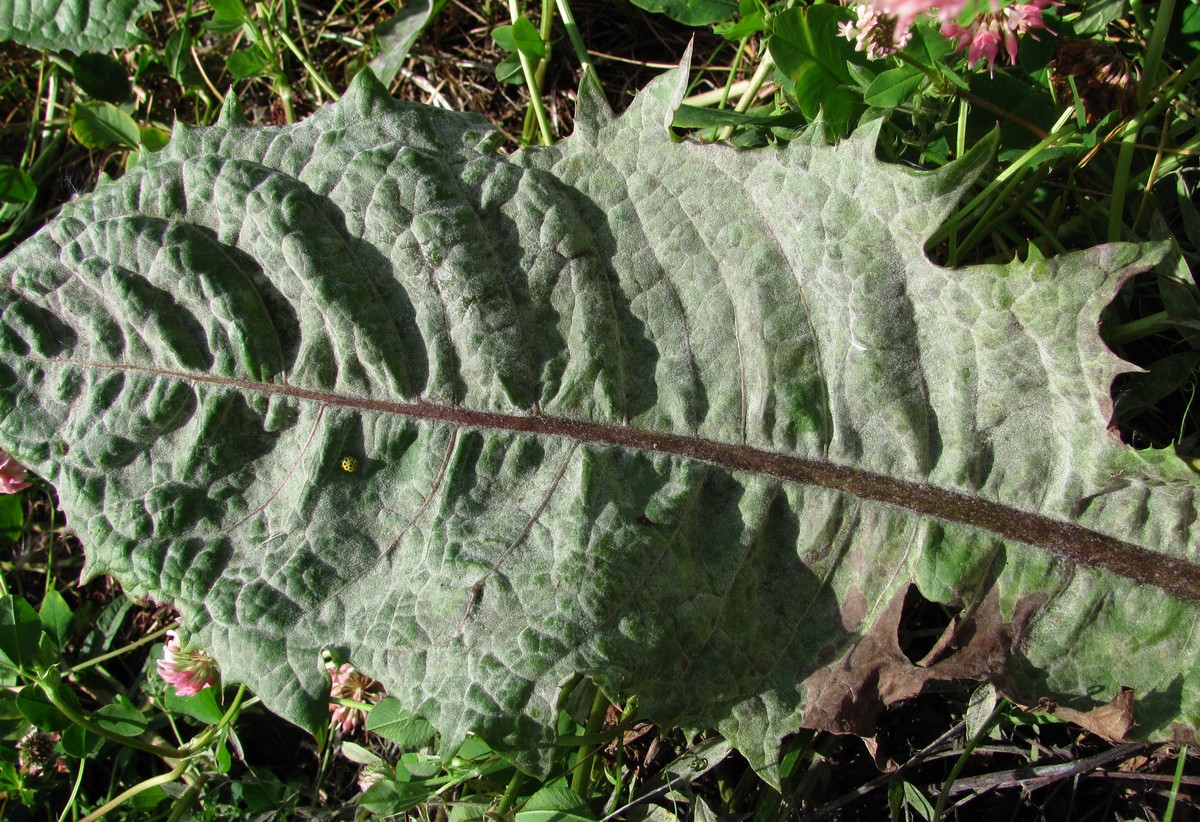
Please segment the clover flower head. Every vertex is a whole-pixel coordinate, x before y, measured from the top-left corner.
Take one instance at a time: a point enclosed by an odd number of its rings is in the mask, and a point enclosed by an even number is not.
[[[1042,15],[1047,6],[1062,4],[1057,0],[1033,0],[1027,3],[1016,3],[1003,9],[978,15],[966,26],[960,25],[954,17],[943,16],[941,30],[942,35],[957,42],[957,50],[967,49],[968,64],[973,66],[980,60],[987,60],[990,74],[994,75],[994,67],[1002,45],[1011,65],[1016,63],[1019,37],[1034,30],[1046,28]]]
[[[13,494],[30,485],[26,480],[26,468],[4,450],[0,448],[0,494]]]
[[[326,666],[332,677],[331,697],[352,700],[359,702],[376,702],[380,697],[377,682],[348,664],[335,665],[327,661]],[[340,725],[343,734],[349,733],[356,727],[362,724],[365,714],[361,709],[340,705],[330,704],[333,722]]]
[[[216,664],[207,653],[199,649],[185,648],[175,631],[168,631],[163,656],[157,663],[157,672],[162,679],[174,687],[178,696],[193,696],[216,683]]]
[[[897,16],[878,10],[871,4],[861,3],[852,7],[858,16],[854,23],[845,22],[839,23],[839,34],[846,39],[855,41],[855,50],[866,53],[868,59],[880,59],[895,53],[904,47],[912,38],[908,26],[901,26]]]
[[[54,760],[54,749],[61,736],[57,733],[42,732],[33,728],[15,744],[19,755],[18,760],[21,772],[31,775],[37,775]]]

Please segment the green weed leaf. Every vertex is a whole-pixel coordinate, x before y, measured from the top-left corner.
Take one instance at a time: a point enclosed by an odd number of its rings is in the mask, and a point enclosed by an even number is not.
[[[124,696],[118,695],[112,703],[103,706],[91,714],[90,718],[99,726],[113,733],[129,737],[136,737],[145,731],[148,723],[146,717]]]
[[[369,66],[383,84],[390,86],[406,60],[410,49],[423,29],[435,14],[435,3],[431,0],[417,0],[413,2],[406,2],[392,17],[375,27],[374,33],[378,41],[379,49],[378,55],[370,62]]]
[[[132,149],[138,146],[140,138],[140,131],[137,124],[130,115],[110,103],[101,101],[88,101],[73,104],[70,111],[70,122],[71,132],[82,145],[90,149],[104,149],[116,144]]]
[[[235,80],[241,81],[255,77],[269,75],[272,65],[272,58],[258,47],[253,46],[235,52],[226,59],[226,67]]]
[[[537,29],[528,19],[521,17],[512,25],[499,26],[491,32],[494,42],[506,51],[511,52],[519,51],[534,59],[545,56],[545,45]]]
[[[202,723],[212,725],[220,721],[224,712],[218,703],[218,690],[214,687],[205,688],[197,694],[190,696],[180,696],[173,687],[168,687],[163,698],[165,707],[175,713],[180,713],[192,717]]]
[[[689,26],[703,26],[730,20],[738,9],[739,4],[734,0],[633,0],[634,5],[651,12],[664,14],[671,19]]]
[[[11,40],[29,48],[53,51],[68,51],[77,54],[88,51],[101,52],[128,47],[143,41],[145,37],[137,27],[137,21],[144,15],[160,7],[154,0],[94,0],[66,3],[59,0],[0,0],[0,41]]]
[[[37,613],[22,596],[6,595],[0,598],[0,654],[16,669],[28,669],[34,661],[38,648],[42,624]]]
[[[365,72],[338,103],[291,127],[250,128],[231,102],[216,128],[177,127],[169,144],[119,180],[104,182],[0,263],[0,445],[54,484],[87,549],[87,574],[114,574],[131,594],[176,605],[191,641],[214,654],[226,684],[246,683],[274,711],[316,732],[329,723],[325,651],[380,680],[407,713],[426,718],[450,750],[471,731],[524,766],[550,767],[561,682],[581,673],[614,699],[635,694],[646,720],[719,730],[760,768],[777,760],[780,738],[800,727],[869,733],[876,708],[944,678],[991,680],[1005,696],[1090,708],[1133,686],[1138,735],[1160,738],[1200,720],[1197,620],[1197,476],[1171,452],[1134,452],[1108,432],[1113,378],[1129,369],[1098,337],[1099,314],[1128,277],[1155,264],[1163,249],[1116,244],[1056,257],[947,271],[928,261],[922,247],[990,156],[993,140],[939,172],[919,173],[876,160],[874,126],[833,147],[820,134],[756,152],[673,141],[669,131],[687,79],[678,71],[653,82],[619,118],[585,86],[572,138],[552,147],[504,155],[483,119],[395,101]],[[909,601],[919,596],[963,610],[960,640],[939,662],[915,666],[896,645]]]
[[[367,714],[366,729],[375,733],[403,747],[410,748],[419,746],[430,740],[435,734],[434,728],[425,720],[412,715],[402,707],[402,703],[396,699],[389,697],[382,700]]]
[[[13,542],[19,538],[24,528],[24,512],[22,502],[22,495],[5,495],[0,497],[0,544],[4,544],[4,541]]]
[[[826,122],[840,132],[849,121],[854,108],[861,104],[861,96],[853,88],[854,83],[846,63],[860,60],[852,44],[838,33],[838,23],[852,19],[852,13],[843,7],[832,5],[819,5],[814,7],[789,9],[778,14],[768,47],[788,91],[794,96],[798,108],[811,122],[821,113]]]
[[[867,105],[878,108],[892,109],[906,102],[924,79],[924,74],[917,69],[910,66],[904,66],[899,68],[887,70],[879,74],[871,83],[864,95],[864,101]]]
[[[124,103],[132,98],[132,84],[123,65],[110,55],[93,52],[88,52],[75,57],[71,64],[74,81],[89,97],[117,104]]]
[[[64,752],[69,756],[81,759],[85,758],[95,752],[102,742],[101,737],[84,729],[77,725],[71,724],[62,731],[61,742]]]
[[[40,730],[50,732],[63,730],[73,723],[50,701],[39,685],[29,683],[17,693],[17,706],[24,718]],[[77,707],[77,701],[68,688],[60,691],[64,699],[68,700]]]
[[[9,203],[21,203],[30,202],[37,196],[37,190],[35,182],[24,170],[8,165],[0,165],[0,202]]]
[[[235,32],[241,29],[243,25],[250,21],[249,14],[241,0],[210,0],[210,5],[213,11],[213,17],[205,22],[205,31],[221,34]]]
[[[51,588],[46,592],[40,607],[39,616],[43,627],[48,636],[52,638],[60,653],[71,636],[70,628],[73,614],[69,606],[57,589]]]

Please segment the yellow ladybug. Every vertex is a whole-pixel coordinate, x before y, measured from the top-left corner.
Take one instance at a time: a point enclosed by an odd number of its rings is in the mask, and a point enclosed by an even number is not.
[[[353,473],[359,471],[360,463],[358,459],[352,456],[344,456],[341,461],[341,466],[342,470],[348,473]]]

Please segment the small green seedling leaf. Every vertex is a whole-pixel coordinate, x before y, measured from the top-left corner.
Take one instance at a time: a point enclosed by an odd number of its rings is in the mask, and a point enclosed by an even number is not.
[[[523,73],[518,54],[518,52],[514,51],[506,56],[503,61],[497,65],[494,71],[494,75],[499,82],[507,84],[521,84],[524,80]]]
[[[512,25],[502,25],[499,29],[509,29],[505,33],[504,39],[510,46],[506,46],[498,40],[496,42],[510,51],[515,50],[535,60],[546,57],[546,44],[533,24],[525,17],[518,17]],[[492,37],[496,37],[496,32],[493,32]]]
[[[689,26],[704,26],[730,20],[738,7],[738,3],[733,0],[633,0],[634,5],[651,12],[664,14],[671,19]]]
[[[0,165],[0,202],[11,203],[21,203],[33,201],[37,193],[36,185],[32,178],[23,170],[9,165]]]
[[[68,718],[54,705],[50,701],[40,686],[35,684],[30,684],[21,689],[17,696],[17,706],[23,716],[28,721],[40,730],[50,732],[63,730],[72,724]],[[74,702],[73,696],[63,698]]]
[[[132,606],[131,602],[128,597],[121,595],[106,605],[98,617],[90,620],[91,630],[85,640],[81,653],[84,661],[91,657],[106,653],[112,644],[125,618]]]
[[[218,773],[228,773],[232,765],[232,755],[229,749],[227,733],[222,733],[215,749],[215,756]]]
[[[0,652],[15,668],[26,669],[32,664],[38,649],[42,623],[36,612],[23,597],[7,595],[0,599]]]
[[[75,84],[92,98],[117,104],[126,102],[132,98],[133,87],[124,66],[116,59],[110,55],[96,52],[86,52],[74,58],[71,65]]]
[[[61,742],[64,752],[69,756],[80,759],[86,758],[96,751],[102,742],[101,737],[73,724],[62,731]]]
[[[372,708],[367,716],[366,729],[383,737],[403,747],[418,747],[433,737],[435,732],[432,726],[422,718],[413,716],[402,708],[400,702],[392,697],[386,697]]]
[[[417,0],[413,2],[407,2],[390,18],[375,27],[375,33],[379,46],[379,54],[368,64],[379,80],[386,85],[390,85],[403,65],[413,44],[423,29],[434,16],[434,0]]]
[[[932,822],[935,818],[935,812],[932,805],[922,791],[916,786],[906,781],[902,783],[904,799],[920,816],[928,822]]]
[[[205,724],[212,725],[220,721],[224,713],[219,704],[217,689],[212,687],[203,689],[197,694],[190,696],[180,696],[173,687],[168,687],[163,701],[166,708],[175,713],[181,713],[191,717]]]
[[[447,822],[488,822],[488,812],[491,805],[490,797],[478,795],[470,795],[457,802],[451,810]]]
[[[404,772],[416,779],[428,779],[438,774],[443,769],[440,757],[434,754],[429,754],[410,752],[401,755],[399,762],[400,767],[396,772],[398,778],[403,778]]]
[[[13,542],[19,538],[24,526],[24,513],[22,503],[22,498],[20,494],[14,494],[0,496],[0,544],[6,541]]]
[[[386,763],[383,759],[368,749],[351,741],[343,741],[341,748],[342,754],[352,762],[361,765],[378,765]]]
[[[246,8],[240,0],[209,0],[214,13],[212,18],[205,23],[205,30],[212,33],[227,33],[236,31],[249,21],[249,16]]]
[[[910,66],[904,66],[884,71],[876,76],[864,94],[864,102],[873,107],[888,109],[896,108],[908,100],[924,79],[924,74],[917,69]]]
[[[113,702],[100,708],[92,714],[92,719],[100,726],[114,733],[124,736],[135,737],[144,732],[148,723],[146,718],[126,697],[118,695]]]
[[[861,55],[856,54],[852,44],[837,33],[838,24],[851,19],[849,11],[833,4],[785,10],[776,18],[774,31],[769,41],[769,49],[777,64],[786,89],[795,97],[798,107],[811,122],[821,111],[829,125],[839,130],[847,123],[860,98],[852,88],[853,80],[847,66],[848,62],[861,62]]]
[[[153,125],[144,125],[139,127],[142,149],[152,152],[158,151],[165,147],[169,142],[171,133],[167,130]]]
[[[516,816],[516,822],[575,822],[579,820],[593,820],[597,818],[583,798],[572,790],[562,786],[549,786],[541,789],[532,796]]]
[[[271,58],[255,45],[250,47],[233,53],[226,59],[226,66],[231,75],[239,81],[270,74]]]
[[[432,795],[434,788],[422,782],[411,782],[387,779],[382,779],[370,786],[358,799],[358,806],[381,817],[388,817],[404,813],[423,803]]]
[[[129,114],[108,102],[100,101],[89,101],[73,104],[70,111],[70,130],[80,144],[89,149],[104,149],[116,144],[131,149],[137,148],[140,138],[140,131],[137,124]]]
[[[199,85],[202,81],[191,56],[191,49],[194,39],[191,34],[186,28],[181,26],[171,35],[163,49],[161,56],[162,61],[169,75],[178,83],[186,88]]]
[[[60,652],[65,646],[70,636],[70,627],[73,615],[72,610],[57,589],[51,588],[46,593],[41,604],[39,613],[41,622],[46,633],[53,641]]]

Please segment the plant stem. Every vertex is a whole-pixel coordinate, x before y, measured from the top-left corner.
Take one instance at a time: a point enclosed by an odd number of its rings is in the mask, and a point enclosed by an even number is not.
[[[1163,822],[1172,822],[1173,816],[1188,752],[1188,746],[1184,745],[1178,750],[1176,769],[1173,780],[1169,797],[1168,803],[1163,816]]]
[[[80,822],[94,822],[136,795],[154,787],[172,782],[182,775],[186,767],[186,763],[180,760],[170,772],[145,780],[131,787],[84,818]]]
[[[514,773],[510,781],[507,786],[503,795],[495,810],[497,816],[502,817],[511,809],[518,795],[525,778],[523,772],[518,769],[514,769]]]
[[[1146,75],[1144,83],[1138,89],[1138,100],[1139,106],[1144,106],[1150,95],[1155,85],[1155,76],[1161,67],[1161,60],[1174,11],[1175,0],[1159,0],[1155,22],[1143,60],[1143,69]]]
[[[84,757],[79,761],[79,766],[69,799],[64,807],[62,812],[58,818],[58,822],[65,822],[68,814],[74,807],[77,796],[81,785],[82,779],[86,764],[88,758]]]
[[[59,695],[57,687],[58,683],[47,682],[44,678],[37,678],[37,682],[51,703],[71,721],[85,730],[98,736],[169,760],[182,759],[192,752],[186,749],[167,748],[149,743],[135,737],[130,737],[115,733],[93,722],[77,712]]]
[[[580,746],[577,760],[571,783],[571,789],[580,796],[585,797],[589,796],[591,791],[594,756],[598,749],[586,744]],[[602,726],[609,703],[599,686],[595,686],[595,693],[587,724],[587,736],[599,733]]]
[[[178,627],[180,623],[176,622],[144,636],[135,641],[115,650],[88,659],[73,666],[65,671],[64,675],[71,675],[121,655],[156,640],[168,631]]]
[[[176,799],[172,806],[171,813],[166,822],[179,822],[184,818],[191,806],[195,803],[208,779],[207,774],[201,772],[195,783],[188,786],[187,790]]]
[[[313,64],[283,29],[276,29],[276,33],[285,45],[302,64],[310,76],[318,86],[335,101],[340,99],[340,95],[324,76],[322,72]]]
[[[530,105],[537,123],[542,144],[548,146],[554,142],[547,115],[541,99],[540,87],[537,82],[534,67],[528,55],[518,49],[518,56],[530,97]],[[509,0],[510,17],[514,24],[522,17],[516,0]]]
[[[598,76],[574,18],[568,0],[555,0],[557,9],[577,57],[583,68],[583,82],[592,81],[598,90],[603,92]]]
[[[987,735],[999,719],[1007,703],[1003,700],[999,700],[987,719],[967,743],[958,759],[957,759],[939,793],[931,822],[937,822],[942,818],[950,792],[951,787],[960,774],[974,750]]]
[[[1104,338],[1110,345],[1123,345],[1153,334],[1165,331],[1173,327],[1174,323],[1167,311],[1161,311],[1122,324],[1110,330],[1105,329]]]
[[[775,63],[769,51],[766,51],[748,85],[739,98],[738,102],[734,108],[735,112],[744,113],[750,108],[768,77],[775,67]],[[727,140],[732,136],[735,127],[731,124],[724,127],[718,135],[718,139]]]

